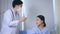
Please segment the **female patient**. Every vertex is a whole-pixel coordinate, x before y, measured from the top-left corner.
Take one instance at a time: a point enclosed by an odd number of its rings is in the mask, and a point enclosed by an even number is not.
[[[46,27],[45,19],[43,15],[38,15],[36,19],[36,21],[37,27],[34,27],[31,32],[33,33],[31,34],[50,34],[50,33]]]

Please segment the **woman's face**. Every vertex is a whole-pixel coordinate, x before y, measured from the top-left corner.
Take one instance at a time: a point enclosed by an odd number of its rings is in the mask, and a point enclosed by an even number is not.
[[[38,26],[42,24],[44,22],[39,18],[37,16],[36,21],[36,23]]]

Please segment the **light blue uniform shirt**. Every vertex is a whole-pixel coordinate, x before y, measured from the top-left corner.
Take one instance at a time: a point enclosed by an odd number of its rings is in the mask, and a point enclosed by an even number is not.
[[[31,31],[31,34],[50,34],[50,33],[46,27],[44,27],[41,31],[38,27],[34,27]]]

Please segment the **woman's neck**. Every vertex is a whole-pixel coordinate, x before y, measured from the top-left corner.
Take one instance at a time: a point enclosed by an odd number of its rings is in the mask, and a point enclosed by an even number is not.
[[[38,26],[41,31],[44,27],[43,25],[39,25],[41,26]]]

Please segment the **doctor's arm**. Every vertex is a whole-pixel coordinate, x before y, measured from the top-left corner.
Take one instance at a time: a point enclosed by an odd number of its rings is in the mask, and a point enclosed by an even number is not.
[[[11,20],[13,19],[11,15],[13,15],[8,11],[7,10],[4,14],[4,18],[3,19],[5,24],[6,22],[6,25],[10,27],[11,25],[13,27],[14,25],[14,27],[18,25],[20,21],[21,24],[21,22],[26,20],[26,17],[19,18],[21,19],[19,20]]]
[[[14,27],[12,26],[16,27],[19,23],[25,22],[27,18],[25,17],[21,17],[20,20],[14,20],[10,22],[9,26]]]
[[[12,26],[16,27],[19,23],[25,22],[27,18],[26,17],[22,17],[18,20],[14,20],[10,22],[9,26],[14,27]]]
[[[9,23],[9,27],[15,27],[19,24],[19,20],[14,20]]]
[[[17,26],[19,23],[20,21],[20,23],[25,22],[27,18],[27,15],[24,11],[23,13],[23,17],[22,17],[18,20],[14,20],[10,22],[10,26]],[[19,14],[21,14],[20,12]]]

